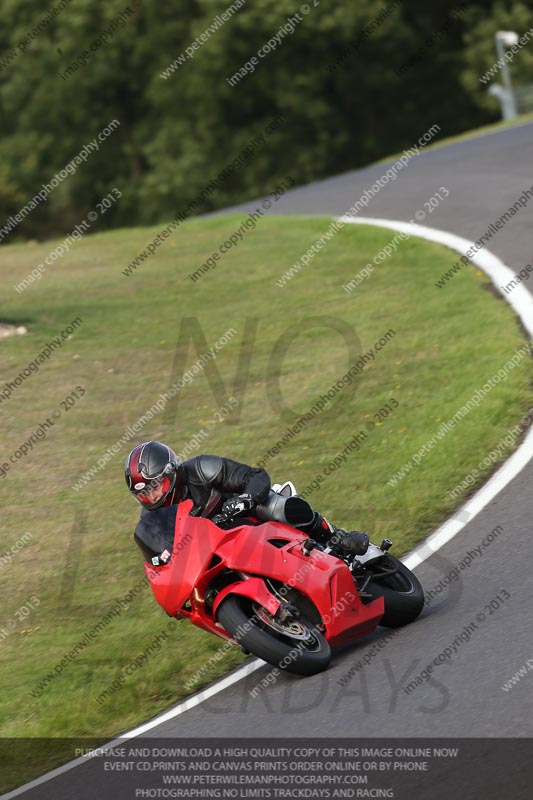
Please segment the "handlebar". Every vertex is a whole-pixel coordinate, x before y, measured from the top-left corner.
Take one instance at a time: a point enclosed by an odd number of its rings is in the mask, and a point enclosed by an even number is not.
[[[224,513],[219,513],[210,518],[210,519],[214,524],[219,525],[223,523],[228,522],[233,520],[233,517]]]

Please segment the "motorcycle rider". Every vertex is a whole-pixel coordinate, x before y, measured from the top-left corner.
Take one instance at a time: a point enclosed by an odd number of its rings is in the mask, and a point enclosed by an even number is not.
[[[270,490],[270,478],[266,470],[214,455],[199,455],[182,462],[170,447],[157,441],[149,441],[135,447],[126,458],[125,478],[129,490],[143,506],[142,519],[147,512],[174,505],[185,499],[193,500],[192,516],[210,517],[219,512],[231,518],[250,513],[263,521],[272,520],[286,523],[301,530],[320,544],[333,544],[341,554],[363,555],[369,546],[368,534],[355,531],[347,532],[333,525],[320,513],[313,510],[307,501],[297,496],[286,498]]]

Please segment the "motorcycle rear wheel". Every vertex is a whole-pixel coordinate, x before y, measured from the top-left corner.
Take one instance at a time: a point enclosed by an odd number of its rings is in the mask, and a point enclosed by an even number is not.
[[[247,598],[236,595],[230,595],[221,604],[218,610],[218,619],[233,639],[245,649],[265,661],[288,672],[308,676],[324,670],[328,667],[331,657],[331,649],[325,637],[309,622],[301,616],[296,623],[288,624],[286,633],[282,632],[282,624],[275,622],[265,609],[254,609],[252,602]],[[272,622],[268,622],[269,616]]]

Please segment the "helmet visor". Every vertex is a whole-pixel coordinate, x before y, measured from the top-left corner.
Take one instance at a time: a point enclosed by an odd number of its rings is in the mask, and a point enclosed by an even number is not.
[[[137,497],[142,504],[149,506],[155,504],[168,493],[171,487],[171,480],[166,474],[142,485],[139,483],[135,484],[134,489]]]

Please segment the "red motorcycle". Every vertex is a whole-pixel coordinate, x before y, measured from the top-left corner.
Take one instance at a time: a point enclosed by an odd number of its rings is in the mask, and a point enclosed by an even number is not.
[[[388,551],[392,543],[385,538],[380,547],[370,544],[365,556],[340,556],[331,548],[318,545],[299,530],[278,522],[261,522],[252,518],[234,520],[230,529],[222,529],[219,524],[232,522],[219,516],[212,519],[190,515],[192,500],[185,500],[178,505],[145,514],[142,541],[136,538],[151,563],[145,563],[145,571],[156,600],[169,615],[178,619],[186,618],[199,627],[240,646],[243,650],[287,671],[303,675],[311,675],[327,668],[331,658],[331,648],[346,644],[373,631],[379,624],[394,627],[407,624],[417,617],[424,605],[423,589],[415,576]]]

